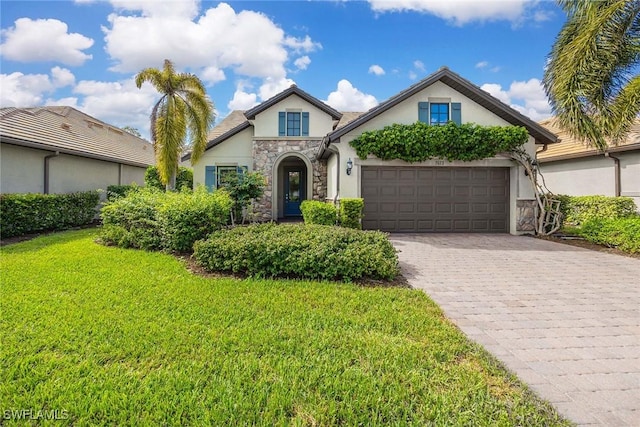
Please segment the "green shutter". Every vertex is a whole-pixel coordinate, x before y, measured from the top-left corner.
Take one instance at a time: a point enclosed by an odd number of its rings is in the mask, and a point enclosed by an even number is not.
[[[286,113],[284,112],[279,112],[279,136],[285,136],[286,134]]]
[[[302,112],[302,116],[301,131],[302,136],[309,136],[309,112]]]
[[[451,121],[459,125],[461,124],[461,103],[451,103]]]
[[[205,169],[205,185],[209,191],[214,190],[216,187],[216,166],[206,166]]]
[[[424,123],[429,124],[429,102],[419,102],[418,105],[419,109],[418,114],[418,119],[419,121]]]

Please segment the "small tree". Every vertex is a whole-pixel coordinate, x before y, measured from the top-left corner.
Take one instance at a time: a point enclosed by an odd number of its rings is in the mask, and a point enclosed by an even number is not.
[[[176,176],[176,182],[175,189],[180,190],[184,187],[191,189],[193,188],[193,174],[192,169],[186,167],[180,166]],[[162,191],[165,191],[166,187],[161,181],[158,169],[156,166],[149,166],[146,171],[144,180],[146,186],[156,188]]]
[[[258,172],[252,172],[243,174],[231,173],[226,177],[223,186],[228,192],[234,202],[231,215],[232,226],[240,217],[242,225],[246,222],[247,210],[253,200],[262,196],[264,192],[264,188],[266,184],[264,176]]]
[[[125,126],[121,129],[135,136],[140,137],[141,137],[141,134],[138,129],[130,126]]]

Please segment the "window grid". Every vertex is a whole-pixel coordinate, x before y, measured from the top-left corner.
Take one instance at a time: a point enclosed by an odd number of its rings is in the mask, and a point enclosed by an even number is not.
[[[287,112],[287,131],[286,136],[301,136],[301,112]]]
[[[449,103],[430,103],[430,125],[442,125],[446,124],[449,120]]]

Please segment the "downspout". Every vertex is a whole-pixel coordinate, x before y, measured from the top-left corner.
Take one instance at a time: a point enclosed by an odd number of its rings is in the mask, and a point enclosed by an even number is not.
[[[56,151],[52,154],[48,155],[44,157],[44,189],[43,193],[45,194],[49,194],[49,160],[52,158],[59,156],[59,151]]]
[[[611,158],[614,162],[614,189],[616,197],[620,197],[621,192],[620,159],[612,155],[608,152],[604,152],[605,157]]]

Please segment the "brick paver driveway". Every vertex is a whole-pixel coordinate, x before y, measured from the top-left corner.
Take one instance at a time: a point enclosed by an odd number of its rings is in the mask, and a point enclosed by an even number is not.
[[[403,273],[412,286],[426,291],[467,335],[491,352],[541,396],[553,403],[562,414],[580,425],[640,426],[640,260],[622,256],[593,251],[524,236],[497,235],[411,234],[392,234],[391,239],[398,251]]]

